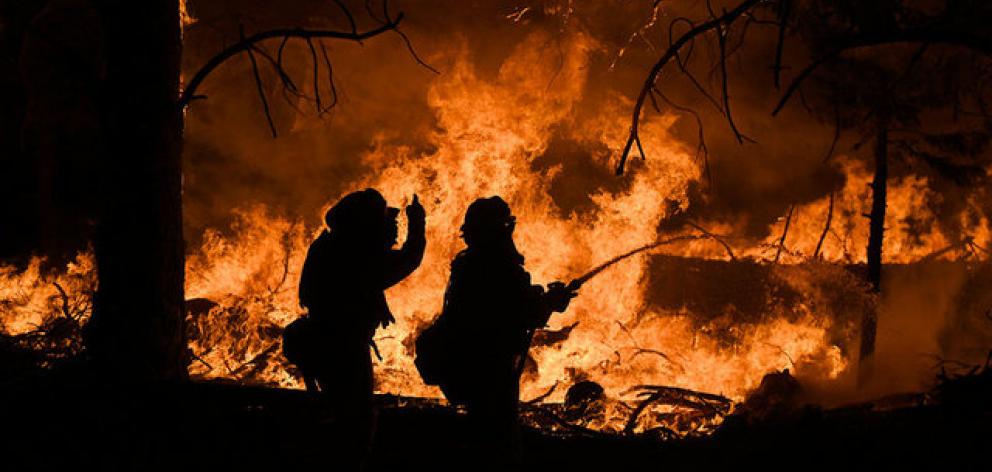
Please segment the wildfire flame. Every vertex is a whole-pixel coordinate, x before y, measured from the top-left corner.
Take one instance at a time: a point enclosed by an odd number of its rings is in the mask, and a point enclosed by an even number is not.
[[[635,166],[622,189],[590,191],[591,210],[562,214],[549,194],[553,181],[565,169],[560,165],[544,168],[534,165],[556,135],[602,151],[594,155],[595,165],[610,169],[628,130],[631,101],[618,95],[592,117],[577,118],[576,108],[586,87],[589,56],[598,46],[584,34],[572,31],[560,56],[544,47],[549,36],[535,34],[515,48],[492,81],[478,76],[466,54],[432,84],[428,98],[439,122],[428,153],[378,140],[362,158],[371,171],[347,190],[376,187],[397,207],[418,193],[428,213],[427,250],[422,267],[387,294],[398,322],[375,336],[384,359],[376,365],[377,391],[437,398],[441,392],[421,382],[412,361],[414,338],[439,312],[452,258],[463,247],[458,230],[466,207],[476,198],[498,194],[508,201],[517,217],[516,242],[536,283],[567,281],[615,255],[657,240],[659,223],[688,207],[688,187],[702,178],[702,168],[692,149],[668,133],[677,115],[653,116],[641,125],[640,138],[652,155],[644,165]],[[822,234],[829,201],[825,198],[795,208],[779,265],[771,274],[809,297],[751,324],[736,323],[732,314],[702,323],[686,310],[667,310],[648,303],[651,256],[642,254],[619,263],[586,284],[566,312],[551,319],[552,328],[575,326],[565,339],[530,351],[537,365],[523,379],[522,398],[534,398],[557,386],[546,400],[561,401],[567,386],[586,379],[600,383],[610,397],[621,398],[633,386],[647,384],[677,386],[742,399],[768,372],[788,368],[799,377],[826,382],[840,377],[852,366],[851,318],[815,301],[836,295],[817,293],[816,280],[851,278],[831,264],[789,265],[808,261]],[[279,215],[258,206],[235,211],[230,232],[209,231],[187,261],[186,291],[190,315],[191,375],[201,378],[224,378],[296,388],[303,387],[280,355],[281,328],[302,313],[296,297],[299,274],[308,245],[320,230],[318,218]],[[4,302],[0,327],[7,336],[28,332],[62,309],[63,289],[73,301],[96,286],[92,256],[83,254],[58,277],[59,289],[34,260],[24,271],[0,268],[0,297]],[[917,234],[906,227],[908,217],[927,218],[925,200],[934,198],[920,176],[891,181],[884,255],[887,262],[912,262],[954,243],[938,230]],[[835,198],[832,226],[820,251],[827,262],[863,263],[870,173],[858,163],[838,158],[848,181]],[[770,228],[768,241],[728,240],[740,260],[767,261],[774,255],[785,219]],[[667,254],[715,260],[729,259],[723,246],[705,238],[662,247]],[[961,220],[977,247],[989,245],[987,218]],[[715,234],[733,235],[734,224],[713,222],[706,227]],[[863,289],[855,283],[848,288],[852,294]]]
[[[399,322],[376,335],[384,360],[377,365],[378,390],[408,395],[439,396],[438,390],[422,384],[412,363],[414,337],[439,313],[451,259],[463,247],[458,230],[465,208],[476,198],[497,194],[508,201],[519,219],[516,240],[536,283],[571,279],[596,264],[632,248],[656,240],[658,223],[685,202],[689,183],[701,177],[700,164],[666,131],[676,118],[671,116],[647,122],[641,137],[654,152],[651,163],[637,171],[625,191],[592,193],[593,211],[562,216],[549,195],[549,186],[561,168],[536,169],[532,162],[545,151],[554,132],[582,142],[621,143],[630,102],[619,96],[593,120],[580,123],[571,119],[586,82],[585,67],[592,41],[581,35],[571,38],[559,69],[540,45],[548,39],[536,34],[517,48],[492,82],[479,78],[465,57],[434,84],[428,97],[441,125],[432,137],[435,151],[423,157],[411,149],[381,144],[362,158],[373,171],[350,188],[378,187],[393,204],[406,203],[414,193],[421,195],[428,214],[428,249],[421,269],[387,294]],[[522,396],[535,398],[555,384],[593,378],[615,396],[635,384],[651,383],[682,386],[741,398],[767,371],[815,363],[829,377],[836,377],[847,364],[839,348],[828,343],[829,320],[810,313],[791,321],[777,320],[746,333],[740,347],[732,352],[697,334],[690,318],[648,307],[645,301],[647,256],[636,256],[607,271],[587,284],[566,313],[552,320],[554,328],[579,323],[561,344],[532,350],[538,369],[525,377]],[[306,246],[317,229],[255,210],[236,214],[235,237],[230,241],[210,232],[201,251],[189,260],[189,297],[237,301],[211,308],[210,316],[255,326],[283,326],[299,312],[295,297],[296,282]],[[211,330],[194,340],[194,351],[205,353],[192,369],[196,375],[226,377],[274,346],[275,340],[239,327],[226,343]],[[706,257],[723,257],[718,246],[703,242],[672,248],[688,252],[708,250]],[[299,381],[277,368],[262,380],[297,387]],[[595,156],[602,167],[610,168],[614,148]],[[225,343],[240,355],[222,359]],[[665,200],[681,202],[673,207],[658,204]],[[563,388],[548,399],[562,399]],[[648,352],[664,353],[662,358],[643,354]]]
[[[195,24],[197,20],[190,12],[187,4],[187,0],[180,0],[179,5],[179,9],[180,25],[183,27],[187,27]]]

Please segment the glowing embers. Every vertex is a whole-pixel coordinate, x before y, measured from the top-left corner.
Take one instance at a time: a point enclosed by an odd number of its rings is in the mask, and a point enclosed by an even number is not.
[[[96,275],[92,253],[81,253],[63,268],[45,268],[46,262],[43,258],[33,258],[23,270],[10,266],[0,266],[0,347],[8,355],[9,367],[50,367],[54,362],[71,358],[82,352],[82,328],[91,316],[93,294],[96,287]]]
[[[601,385],[591,381],[583,381],[569,387],[563,403],[543,404],[534,401],[523,404],[521,418],[531,427],[561,434],[596,435],[600,434],[645,435],[666,440],[710,434],[733,409],[733,401],[722,396],[673,387],[642,385],[629,389],[618,398],[607,397]]]
[[[235,212],[232,228],[233,236],[224,236],[220,231],[209,231],[204,235],[202,247],[187,259],[186,282],[187,312],[187,336],[193,359],[190,369],[192,376],[204,378],[228,378],[241,382],[293,387],[301,387],[302,383],[289,372],[280,348],[282,328],[301,313],[297,298],[299,273],[309,242],[316,233],[306,229],[303,224],[271,215],[263,207]]]

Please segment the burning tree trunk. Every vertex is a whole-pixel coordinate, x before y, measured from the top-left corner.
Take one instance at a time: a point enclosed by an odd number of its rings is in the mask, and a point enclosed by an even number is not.
[[[181,196],[181,140],[182,117],[177,106],[181,48],[179,9],[177,0],[132,1],[128,0],[96,0],[106,38],[106,75],[102,97],[101,119],[107,143],[100,170],[103,181],[94,183],[103,200],[94,243],[99,279],[92,320],[87,333],[88,350],[95,362],[109,374],[139,380],[182,379],[186,374],[183,333],[183,253]]]
[[[888,135],[887,124],[881,119],[878,124],[875,151],[875,168],[874,179],[871,185],[872,191],[872,205],[870,215],[869,241],[867,247],[867,258],[868,276],[871,293],[879,294],[881,287],[882,252],[887,191],[888,157]],[[861,341],[859,356],[860,370],[859,376],[862,381],[867,379],[870,374],[869,362],[874,353],[877,327],[877,306],[866,311],[862,320]]]

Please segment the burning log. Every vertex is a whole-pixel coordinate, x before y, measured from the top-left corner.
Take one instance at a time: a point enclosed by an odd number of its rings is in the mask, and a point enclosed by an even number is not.
[[[47,369],[79,357],[83,352],[83,328],[90,317],[95,278],[92,274],[86,272],[67,274],[62,277],[51,278],[40,271],[41,260],[35,260],[22,274],[5,273],[0,266],[0,277],[13,275],[20,279],[10,285],[13,289],[0,299],[0,367],[16,371],[25,371],[38,368]],[[77,257],[76,264],[84,266],[86,259]]]
[[[596,382],[585,380],[577,383],[568,389],[563,404],[538,404],[532,401],[522,405],[522,418],[525,423],[534,428],[553,433],[597,437],[649,437],[665,441],[708,434],[730,413],[732,401],[722,396],[675,387],[642,385],[627,391],[636,392],[639,402],[635,407],[607,396],[603,387]]]
[[[717,424],[725,416],[730,413],[733,402],[728,398],[718,395],[674,387],[643,385],[632,388],[630,392],[636,392],[641,401],[634,409],[629,418],[624,429],[625,434],[632,434],[640,424],[647,431],[662,431],[667,434],[676,433],[680,437],[707,431],[710,426]],[[665,406],[675,409],[670,413],[664,413],[653,418],[646,418],[644,423],[640,422],[641,417],[651,406]]]

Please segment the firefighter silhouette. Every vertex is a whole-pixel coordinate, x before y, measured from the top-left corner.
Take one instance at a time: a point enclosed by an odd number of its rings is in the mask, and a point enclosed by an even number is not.
[[[336,442],[341,449],[343,468],[360,468],[369,448],[374,429],[373,376],[371,352],[375,330],[394,322],[383,291],[409,276],[422,262],[425,244],[425,212],[416,195],[405,210],[408,221],[407,237],[402,247],[395,250],[398,233],[398,208],[389,207],[381,194],[372,188],[347,194],[325,214],[326,228],[310,246],[302,271],[299,287],[299,303],[307,309],[308,315],[288,327],[284,335],[284,350],[288,358],[301,369],[309,390],[319,392],[333,413],[339,432]]]
[[[461,229],[467,248],[457,255],[451,265],[451,272],[441,315],[419,338],[417,344],[417,365],[428,384],[439,384],[448,401],[465,406],[481,462],[495,467],[512,466],[520,461],[520,433],[518,421],[519,382],[522,364],[534,329],[544,326],[552,313],[564,311],[575,292],[558,281],[547,288],[532,284],[530,274],[524,269],[524,258],[518,251],[512,239],[516,221],[507,203],[498,196],[476,200],[469,206]]]

